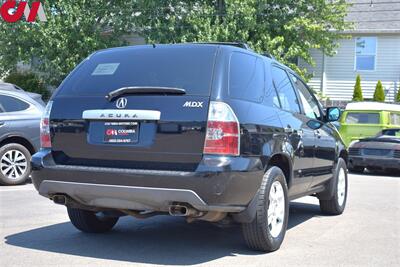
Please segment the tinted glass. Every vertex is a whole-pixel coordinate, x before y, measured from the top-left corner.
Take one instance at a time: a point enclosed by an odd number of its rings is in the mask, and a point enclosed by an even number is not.
[[[264,64],[263,60],[257,57],[250,55],[236,52],[232,54],[230,62],[229,83],[229,93],[232,98],[240,99],[255,102],[261,102],[263,98],[264,92]]]
[[[300,113],[300,108],[298,102],[298,100],[291,82],[286,72],[282,69],[277,67],[273,67],[272,72],[274,84],[277,90],[279,99],[281,103],[282,109],[289,111]]]
[[[276,92],[275,88],[271,87],[266,91],[265,100],[264,98],[264,103],[268,106],[272,107],[281,108],[277,93]]]
[[[355,124],[379,124],[380,122],[380,114],[378,113],[359,113],[351,112],[353,113],[348,113],[346,119],[346,123]]]
[[[400,136],[400,129],[385,129],[387,130],[383,130],[381,135],[392,136]]]
[[[60,91],[59,95],[89,95],[104,96],[111,91],[124,87],[131,86],[147,86],[184,88],[187,95],[209,95],[211,86],[212,77],[216,48],[211,46],[174,46],[176,47],[161,46],[154,48],[151,46],[137,48],[126,48],[100,52],[93,55],[80,66],[76,70],[62,85]]]
[[[2,95],[0,95],[0,112],[14,112],[21,111],[25,110],[29,108],[29,104],[18,99],[13,97]]]
[[[400,125],[400,114],[392,113],[390,115],[390,124],[395,125]]]
[[[320,110],[318,104],[306,86],[300,79],[295,76],[291,74],[290,75],[295,85],[298,90],[304,109],[305,113],[306,116],[313,119],[320,119],[321,115]]]

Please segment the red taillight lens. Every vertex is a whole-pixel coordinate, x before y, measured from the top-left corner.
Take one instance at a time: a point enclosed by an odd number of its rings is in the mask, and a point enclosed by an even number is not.
[[[236,156],[240,154],[240,144],[239,123],[232,109],[226,103],[220,102],[211,102],[210,106],[204,150],[204,154],[208,154],[231,155]]]
[[[40,134],[41,148],[51,148],[52,146],[51,142],[50,127],[50,114],[52,106],[52,102],[50,101],[47,105],[42,117],[40,127]]]
[[[235,155],[239,155],[239,139],[237,123],[233,122],[226,122],[212,121],[207,123],[207,133],[204,150],[204,153],[212,154]]]

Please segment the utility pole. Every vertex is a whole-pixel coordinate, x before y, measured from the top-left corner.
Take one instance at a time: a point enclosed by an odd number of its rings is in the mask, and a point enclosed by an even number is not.
[[[225,0],[217,0],[217,12],[218,16],[223,16],[225,7]]]

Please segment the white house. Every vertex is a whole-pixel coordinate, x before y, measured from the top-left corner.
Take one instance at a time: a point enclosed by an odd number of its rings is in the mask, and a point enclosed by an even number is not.
[[[352,99],[353,90],[357,74],[361,76],[364,98],[372,98],[378,80],[382,81],[386,94],[387,101],[392,101],[396,92],[400,89],[400,0],[348,0],[352,5],[349,10],[349,13],[346,19],[354,23],[354,29],[346,31],[352,38],[340,40],[340,46],[337,50],[335,56],[331,57],[324,55],[320,50],[312,50],[311,52],[316,64],[314,67],[308,65],[301,61],[299,63],[300,67],[305,67],[313,74],[313,78],[310,80],[309,85],[316,90],[320,91],[331,100],[337,100],[348,101]]]

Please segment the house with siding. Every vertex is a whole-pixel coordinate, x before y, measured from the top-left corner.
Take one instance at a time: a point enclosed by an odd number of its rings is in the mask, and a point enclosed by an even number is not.
[[[378,80],[381,80],[386,94],[386,101],[393,101],[397,90],[400,90],[400,0],[349,0],[348,2],[352,5],[349,9],[347,20],[353,23],[353,29],[345,31],[352,38],[339,40],[339,47],[334,56],[329,56],[325,55],[319,50],[311,50],[312,57],[315,61],[315,66],[311,66],[301,61],[298,63],[302,67],[306,67],[313,77],[308,83],[314,90],[319,91],[325,96],[332,100],[349,101],[352,99],[354,84],[358,74],[361,76],[364,98],[372,98]]]

